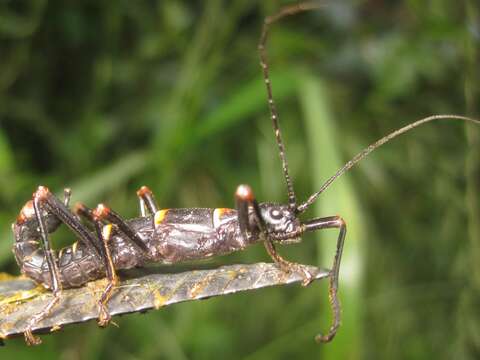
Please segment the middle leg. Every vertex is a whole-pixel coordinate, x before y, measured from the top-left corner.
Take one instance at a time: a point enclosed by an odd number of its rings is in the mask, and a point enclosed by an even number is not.
[[[118,284],[119,281],[116,272],[110,250],[109,243],[112,231],[112,224],[103,225],[101,222],[95,222],[95,227],[98,238],[102,241],[102,247],[104,251],[102,255],[105,263],[108,282],[107,286],[104,289],[98,302],[99,312],[98,325],[102,327],[107,326],[111,319],[111,316],[107,308],[107,304],[111,297],[114,289]]]
[[[106,305],[112,296],[114,289],[119,284],[119,279],[116,272],[109,244],[112,233],[113,225],[110,223],[104,224],[101,219],[96,216],[95,210],[92,210],[82,203],[77,203],[75,207],[75,212],[95,227],[97,238],[100,242],[101,256],[103,261],[108,282],[102,293],[98,302],[99,314],[98,321],[98,325],[105,328],[111,320],[111,316]]]

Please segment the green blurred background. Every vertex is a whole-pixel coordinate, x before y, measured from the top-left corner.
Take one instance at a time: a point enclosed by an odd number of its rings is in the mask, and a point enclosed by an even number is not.
[[[66,185],[73,189],[73,201],[81,200],[91,206],[103,201],[128,218],[138,214],[135,190],[145,184],[151,186],[161,207],[234,207],[233,192],[239,183],[251,184],[259,200],[285,202],[286,192],[269,117],[256,48],[263,18],[290,2],[245,0],[192,2],[176,1],[0,1],[0,271],[19,273],[11,252],[12,239],[10,225],[39,183],[61,194]],[[344,319],[337,337],[330,345],[315,345],[313,335],[328,328],[330,317],[325,284],[276,288],[177,305],[143,315],[136,314],[113,319],[119,324],[101,331],[94,322],[69,327],[54,336],[43,336],[44,345],[28,349],[22,339],[11,340],[0,352],[1,359],[93,359],[114,358],[137,359],[291,359],[391,359],[476,359],[480,349],[480,158],[480,128],[444,121],[427,125],[377,151],[325,192],[304,218],[341,214],[349,225],[340,284]],[[269,49],[273,84],[297,195],[302,201],[341,165],[368,144],[392,130],[429,114],[440,113],[480,115],[480,6],[477,1],[425,0],[391,1],[334,2],[331,6],[284,20],[273,28]],[[330,230],[316,236],[306,236],[303,243],[279,249],[288,259],[329,267],[337,232]],[[261,245],[240,253],[215,259],[209,265],[270,261]],[[64,229],[53,237],[57,248],[74,240]]]

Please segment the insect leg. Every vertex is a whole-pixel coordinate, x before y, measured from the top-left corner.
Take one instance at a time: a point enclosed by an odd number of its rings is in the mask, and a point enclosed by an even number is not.
[[[108,244],[110,240],[112,231],[112,224],[107,224],[105,225],[100,221],[95,220],[95,216],[92,210],[82,203],[77,203],[75,206],[75,212],[90,223],[94,225],[96,233],[102,249],[101,256],[105,267],[108,283],[103,291],[99,301],[98,302],[99,312],[98,325],[102,327],[107,326],[111,319],[111,316],[108,311],[106,305],[111,297],[114,289],[118,284],[118,279],[111,254],[111,252]]]
[[[84,204],[82,203],[76,203],[74,207],[74,213],[75,213],[82,218],[86,220],[91,224],[95,224],[94,216],[93,215],[93,211]]]
[[[30,319],[24,334],[27,344],[32,345],[40,344],[41,340],[37,337],[33,335],[33,329],[36,324],[49,315],[54,307],[60,301],[62,287],[60,279],[58,266],[55,252],[51,247],[47,229],[42,213],[42,209],[46,209],[57,217],[70,228],[93,253],[99,255],[101,250],[97,245],[95,239],[88,230],[71,212],[67,207],[70,199],[70,193],[69,189],[64,189],[65,198],[63,203],[58,199],[45,187],[39,186],[37,190],[33,195],[33,201],[34,213],[39,226],[40,236],[46,259],[49,272],[51,276],[51,282],[50,286],[52,289],[54,297],[41,312],[35,315]]]
[[[103,251],[102,255],[106,266],[106,271],[108,282],[98,302],[99,310],[99,314],[98,325],[102,327],[107,326],[110,321],[111,317],[106,305],[112,295],[114,289],[118,282],[118,277],[115,270],[109,246],[108,244],[111,236],[112,228],[112,223],[104,226],[100,221],[95,222],[95,227],[98,237],[101,241]]]
[[[64,191],[64,203],[65,207],[68,207],[70,202],[71,196],[71,189],[69,188],[65,188]]]
[[[158,210],[158,206],[155,200],[152,192],[148,187],[144,186],[143,186],[137,191],[137,195],[139,198],[141,216],[144,217],[148,215],[147,211],[147,209],[150,214],[155,214]]]
[[[314,275],[308,270],[307,266],[294,262],[287,260],[280,255],[277,251],[275,246],[273,242],[270,238],[266,238],[264,242],[265,247],[267,252],[270,256],[281,269],[285,272],[289,272],[293,271],[299,273],[303,277],[302,286],[306,286],[310,284],[314,279]]]
[[[147,246],[138,233],[133,230],[125,221],[121,216],[103,204],[99,204],[92,212],[95,223],[96,222],[105,220],[117,226],[133,244],[137,246],[144,254],[148,256],[149,250]]]
[[[273,260],[283,271],[287,272],[294,271],[300,274],[304,279],[302,283],[303,286],[307,286],[314,278],[306,266],[286,260],[277,252],[272,239],[267,232],[264,220],[262,216],[257,202],[255,199],[252,189],[247,185],[239,185],[235,194],[236,200],[236,204],[240,229],[243,235],[248,239],[253,231],[249,217],[249,207],[251,206],[253,210],[253,215],[260,231],[259,235],[263,238],[265,247],[267,252]]]
[[[339,270],[346,232],[346,222],[339,216],[333,216],[329,217],[321,218],[310,220],[304,224],[306,231],[313,231],[321,229],[334,228],[339,228],[339,233],[337,243],[336,251],[332,267],[330,271],[329,286],[329,300],[334,318],[327,334],[323,335],[320,334],[315,337],[316,342],[328,342],[333,339],[340,325],[341,309],[337,295],[338,287]]]
[[[236,205],[240,230],[246,241],[250,237],[255,229],[251,227],[251,223],[249,220],[249,207],[251,206],[253,209],[253,215],[261,233],[266,233],[266,228],[264,220],[261,215],[259,207],[252,190],[249,185],[238,185],[235,195],[236,201]]]
[[[50,192],[48,188],[39,185],[39,187],[33,196],[34,199],[38,197],[42,207],[46,209],[57,217],[77,235],[82,243],[84,243],[91,252],[98,256],[100,256],[101,249],[94,235],[92,235],[88,228],[83,224],[79,220],[66,205],[68,205],[70,198],[70,193],[69,189],[65,189],[65,198],[63,203]]]
[[[47,263],[51,277],[51,285],[54,297],[43,310],[35,315],[30,319],[27,327],[24,333],[25,339],[28,345],[37,345],[41,343],[41,339],[38,337],[33,335],[32,329],[41,320],[49,315],[53,307],[59,302],[61,295],[61,285],[59,277],[59,272],[55,252],[51,247],[43,217],[41,211],[41,203],[44,198],[44,193],[38,191],[34,194],[33,203],[35,216],[39,224],[41,239],[44,250]]]

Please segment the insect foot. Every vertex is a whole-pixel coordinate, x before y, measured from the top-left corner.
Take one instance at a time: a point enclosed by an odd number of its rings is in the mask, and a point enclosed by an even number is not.
[[[294,270],[298,273],[303,277],[302,286],[307,286],[312,282],[315,277],[316,274],[312,274],[308,269],[307,266],[300,264],[295,264],[294,262]]]
[[[100,327],[107,327],[111,320],[111,316],[108,311],[105,305],[100,302],[99,301],[99,306],[100,312],[99,310],[99,315],[97,323]]]
[[[309,285],[315,278],[315,274],[310,271],[306,265],[301,264],[284,260],[284,262],[282,262],[278,263],[278,264],[282,271],[286,272],[287,273],[294,272],[301,276],[303,279],[301,285],[305,287]]]
[[[34,336],[31,329],[29,328],[27,328],[24,333],[25,341],[28,346],[40,345],[42,342],[40,338],[36,336]]]

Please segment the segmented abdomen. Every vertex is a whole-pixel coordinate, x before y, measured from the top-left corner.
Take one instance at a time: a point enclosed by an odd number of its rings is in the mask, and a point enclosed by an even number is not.
[[[37,221],[34,216],[32,202],[30,201],[25,204],[12,228],[15,239],[13,250],[16,260],[21,270],[21,272],[35,281],[42,284],[47,288],[51,288],[51,274],[48,267],[44,251],[40,243],[40,234]],[[82,285],[89,281],[100,278],[105,276],[105,271],[101,263],[82,243],[76,243],[63,249],[59,252],[58,259],[58,266],[60,274],[60,281],[63,288],[77,287]],[[61,223],[59,219],[45,211],[42,215],[46,225],[48,234],[55,231]]]

